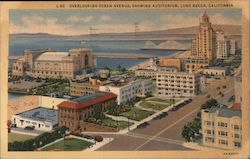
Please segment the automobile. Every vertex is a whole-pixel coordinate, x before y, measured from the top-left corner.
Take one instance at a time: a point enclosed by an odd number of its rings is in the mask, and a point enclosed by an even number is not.
[[[16,124],[11,124],[11,125],[12,128],[16,128],[17,127]]]
[[[168,115],[168,113],[167,112],[163,112],[159,115],[162,117],[164,117]]]
[[[87,139],[91,139],[89,140],[94,139],[94,137],[89,135],[83,134],[82,133],[82,137]]]
[[[145,122],[137,126],[137,128],[144,128],[150,124],[147,122]]]
[[[159,115],[158,115],[154,117],[153,120],[160,120],[162,117]]]
[[[34,130],[35,128],[35,126],[27,126],[23,129],[26,130]]]
[[[171,108],[170,111],[175,111],[179,109],[179,108],[175,106],[176,107]]]

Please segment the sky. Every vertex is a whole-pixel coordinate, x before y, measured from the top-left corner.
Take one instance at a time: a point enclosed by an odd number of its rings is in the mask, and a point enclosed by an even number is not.
[[[206,11],[210,18],[211,24],[225,24],[236,25],[241,24],[241,9],[192,9],[136,9],[123,10],[113,9],[112,10],[106,9],[103,10],[99,9],[97,10],[14,10],[10,11],[10,26],[9,33],[45,33],[63,35],[75,35],[95,33],[110,33],[133,32],[135,31],[135,23],[138,23],[137,31],[142,31],[163,30],[173,28],[179,28],[193,26],[197,26],[199,23],[199,17]],[[93,31],[89,31],[91,27]]]

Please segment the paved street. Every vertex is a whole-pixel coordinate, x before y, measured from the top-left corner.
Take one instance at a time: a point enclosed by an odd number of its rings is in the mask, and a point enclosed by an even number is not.
[[[185,106],[174,112],[169,112],[168,116],[159,120],[153,120],[149,122],[149,126],[145,128],[140,129],[136,129],[124,135],[102,135],[112,137],[115,139],[112,142],[98,149],[99,151],[110,150],[108,151],[121,150],[127,151],[152,150],[192,150],[181,145],[185,142],[181,135],[182,129],[184,125],[188,122],[193,120],[196,116],[200,109],[200,105],[206,102],[207,98],[206,96],[209,94],[220,102],[226,103],[233,94],[234,90],[234,77],[227,77],[227,79],[215,80],[211,81],[211,83],[206,87],[204,91],[205,93],[201,95],[194,98],[192,102]],[[228,87],[220,90],[224,93],[224,97],[221,97],[216,89],[219,85],[221,88],[224,84]]]

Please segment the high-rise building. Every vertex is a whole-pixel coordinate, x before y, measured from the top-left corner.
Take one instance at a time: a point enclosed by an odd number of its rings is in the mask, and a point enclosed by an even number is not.
[[[200,21],[199,30],[196,35],[196,39],[193,41],[192,46],[192,55],[194,58],[207,59],[208,59],[210,64],[212,63],[215,58],[216,60],[216,33],[213,29],[210,21],[208,16],[206,12],[204,12],[203,16],[202,16]]]
[[[217,30],[216,32],[216,36],[217,44],[216,51],[217,59],[227,59],[229,54],[227,47],[229,47],[226,42],[224,34],[224,31],[222,30]]]

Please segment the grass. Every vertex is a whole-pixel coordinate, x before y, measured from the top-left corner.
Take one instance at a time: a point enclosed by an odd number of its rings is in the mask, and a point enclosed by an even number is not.
[[[24,141],[30,139],[35,138],[35,136],[26,135],[13,133],[9,133],[8,136],[8,142],[20,141]]]
[[[88,147],[94,144],[92,143],[78,139],[69,139],[67,140],[62,140],[56,143],[44,148],[44,149],[41,150],[44,151],[80,151],[87,148]]]
[[[167,103],[169,104],[163,104],[150,102],[144,101],[140,103],[140,106],[146,108],[150,108],[154,110],[162,110],[171,105],[172,104]]]
[[[119,129],[117,130],[122,130],[128,127],[128,123],[130,127],[132,125],[134,124],[130,122],[129,123],[126,121],[116,121],[112,119],[108,118],[104,119],[103,118],[102,125],[104,126],[113,127]]]
[[[134,120],[139,121],[146,118],[147,117],[153,114],[155,112],[149,111],[147,111],[139,109],[135,107],[132,107],[130,111],[124,112],[119,115],[127,117],[130,119]]]

